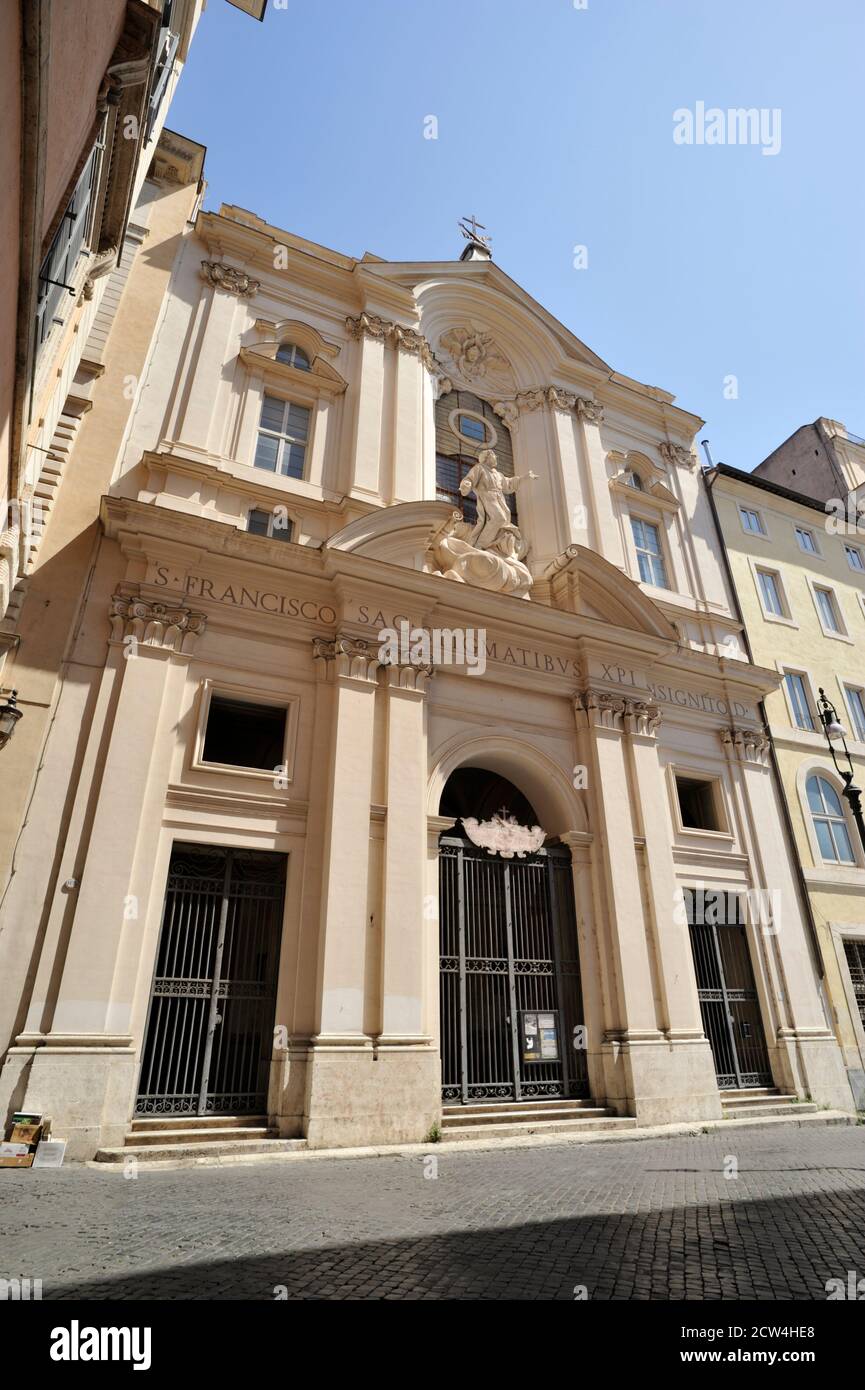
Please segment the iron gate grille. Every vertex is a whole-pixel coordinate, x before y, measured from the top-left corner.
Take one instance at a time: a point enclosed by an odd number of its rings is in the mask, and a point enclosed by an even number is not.
[[[547,849],[521,859],[502,860],[455,837],[442,837],[440,844],[440,1003],[443,1100],[456,1102],[588,1095],[585,1048],[574,1049],[574,1029],[583,1022],[581,983],[569,851],[564,847]],[[522,1063],[518,1020],[525,1009],[558,1012],[560,1061]]]
[[[712,1048],[719,1088],[730,1089],[761,1087],[773,1084],[749,949],[741,897],[731,893],[707,895],[708,912],[700,907],[701,894],[686,889],[691,940],[703,1026]]]
[[[136,1114],[259,1114],[266,1110],[273,1034],[277,969],[285,886],[285,856],[272,853],[177,844],[172,853],[136,1106]]]
[[[863,1027],[865,1027],[865,942],[856,940],[845,939],[844,944],[846,957],[856,1002]]]

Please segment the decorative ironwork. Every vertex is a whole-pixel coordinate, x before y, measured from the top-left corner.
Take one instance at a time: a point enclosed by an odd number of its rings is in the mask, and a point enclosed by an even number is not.
[[[738,1089],[771,1085],[772,1079],[747,937],[742,898],[733,893],[724,894],[725,909],[718,914],[714,893],[711,911],[705,914],[700,908],[700,894],[693,892],[685,894],[703,1026],[714,1056],[718,1086],[722,1089]]]
[[[260,1114],[265,1111],[271,1059],[278,959],[285,886],[285,856],[273,853],[177,844],[172,854],[135,1111],[140,1115]]]
[[[851,978],[854,995],[863,1027],[865,1027],[865,941],[850,939],[844,939],[844,945],[846,958]]]
[[[520,859],[494,858],[462,837],[447,835],[440,839],[440,980],[442,1095],[444,1101],[489,1101],[588,1095],[586,1053],[571,1046],[575,1031],[584,1021],[569,850],[565,847],[549,847]],[[523,1064],[520,1057],[519,1018],[523,1010],[558,1011],[563,1030],[561,1060]]]

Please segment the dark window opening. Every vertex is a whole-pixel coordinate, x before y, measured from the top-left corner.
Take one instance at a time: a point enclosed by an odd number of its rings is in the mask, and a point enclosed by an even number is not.
[[[202,760],[206,762],[271,771],[283,763],[286,723],[286,709],[277,706],[256,704],[213,694],[210,701]]]
[[[707,780],[683,777],[676,777],[676,786],[682,823],[685,828],[704,830],[721,830],[713,782]]]
[[[260,536],[288,541],[292,538],[292,523],[284,521],[280,516],[261,508],[254,508],[249,511],[247,528],[250,533]]]

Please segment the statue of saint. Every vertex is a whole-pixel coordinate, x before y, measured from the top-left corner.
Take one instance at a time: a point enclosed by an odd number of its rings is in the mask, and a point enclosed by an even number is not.
[[[472,490],[476,497],[478,517],[476,524],[470,527],[456,510],[449,521],[431,538],[430,548],[439,569],[448,579],[526,599],[533,582],[530,569],[522,562],[527,548],[519,530],[513,523],[506,496],[516,491],[520,484],[537,476],[534,472],[510,478],[497,470],[495,453],[490,448],[481,451],[476,462],[460,483],[460,492],[464,497]]]
[[[478,517],[477,523],[467,538],[470,543],[480,549],[489,549],[496,543],[502,528],[512,526],[512,519],[506,496],[515,492],[524,481],[534,479],[538,476],[534,472],[509,478],[498,470],[494,450],[484,449],[479,453],[477,461],[458,485],[462,497],[473,491],[476,497]]]

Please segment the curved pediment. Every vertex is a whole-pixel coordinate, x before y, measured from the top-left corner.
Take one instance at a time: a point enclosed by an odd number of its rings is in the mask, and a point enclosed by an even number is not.
[[[679,636],[674,626],[656,602],[633,580],[595,551],[574,543],[553,564],[543,578],[548,585],[552,606],[564,607],[591,617],[678,644]]]
[[[450,519],[454,510],[452,503],[435,501],[401,503],[375,510],[345,526],[326,543],[324,550],[350,553],[419,570],[424,568],[431,533]]]

